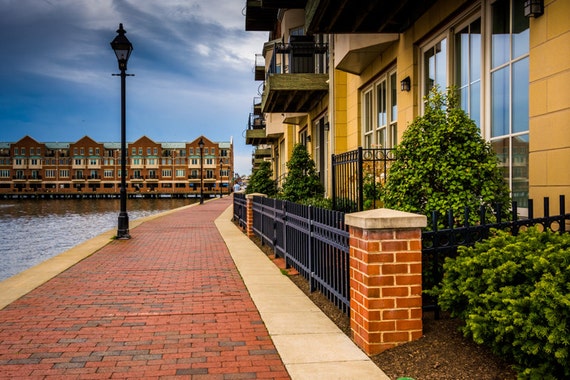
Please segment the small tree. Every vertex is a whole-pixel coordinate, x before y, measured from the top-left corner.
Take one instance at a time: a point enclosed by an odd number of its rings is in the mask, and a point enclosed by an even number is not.
[[[275,196],[276,192],[276,188],[275,183],[272,179],[272,175],[271,164],[267,161],[263,161],[257,169],[253,172],[248,185],[245,192],[249,194],[254,193],[261,193],[271,197]]]
[[[435,88],[426,96],[425,116],[417,117],[404,133],[402,141],[395,150],[395,161],[391,166],[383,198],[385,207],[428,215],[434,210],[444,215],[451,208],[457,220],[462,220],[465,206],[471,210],[471,223],[477,216],[476,210],[483,204],[492,204],[497,202],[505,204],[509,202],[509,191],[498,164],[498,160],[490,144],[483,139],[477,126],[461,108],[457,107],[457,97],[452,89],[444,95]]]
[[[294,147],[291,159],[287,163],[288,172],[283,184],[282,195],[284,199],[294,202],[301,202],[311,198],[318,198],[323,196],[324,192],[324,188],[316,171],[315,164],[311,158],[305,146],[301,144],[298,144]]]

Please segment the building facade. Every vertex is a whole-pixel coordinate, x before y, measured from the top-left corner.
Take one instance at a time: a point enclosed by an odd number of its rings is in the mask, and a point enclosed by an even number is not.
[[[513,197],[524,214],[528,198],[540,199],[549,195],[557,209],[558,194],[570,194],[570,171],[565,167],[570,158],[570,25],[567,20],[570,15],[570,2],[563,0],[443,0],[386,2],[381,0],[328,2],[320,0],[291,0],[272,2],[248,1],[246,7],[246,30],[268,30],[271,40],[279,29],[310,36],[315,41],[327,41],[328,73],[326,94],[318,96],[319,103],[310,109],[297,109],[298,113],[291,115],[262,103],[261,116],[265,115],[267,132],[270,137],[270,122],[276,119],[283,133],[279,140],[265,140],[273,146],[273,160],[278,161],[294,143],[305,143],[317,163],[323,156],[326,161],[321,163],[323,178],[330,192],[330,180],[326,174],[330,169],[330,156],[359,148],[390,148],[397,145],[408,125],[423,112],[425,95],[436,85],[442,90],[453,86],[459,91],[460,105],[478,125],[484,138],[490,142],[498,158]],[[256,74],[256,78],[264,80],[262,99],[272,102],[273,76],[266,54],[265,77]],[[296,15],[294,24],[286,25],[286,15],[291,12]],[[313,94],[299,92],[294,97],[317,99]],[[296,103],[288,98],[288,104]],[[284,133],[292,125],[290,133]]]
[[[120,142],[104,143],[98,142],[86,136],[76,142],[66,143],[39,142],[28,135],[16,142],[10,143],[0,143],[0,194],[63,194],[118,195],[120,190],[121,176],[121,159]],[[158,143],[145,136],[127,144],[126,180],[128,193],[146,195],[170,194],[183,195],[197,195],[201,193],[208,195],[228,194],[232,189],[234,170],[233,142],[214,142],[203,136],[191,142]],[[202,150],[199,145],[199,141],[203,142]]]

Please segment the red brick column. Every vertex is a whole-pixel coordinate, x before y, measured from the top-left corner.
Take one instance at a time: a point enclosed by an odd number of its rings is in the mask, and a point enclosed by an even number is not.
[[[246,236],[250,238],[254,236],[253,225],[253,197],[256,196],[266,197],[266,195],[265,194],[257,193],[246,194]]]
[[[351,327],[353,340],[369,355],[374,355],[399,344],[418,339],[422,336],[422,272],[421,249],[421,228],[426,226],[427,220],[426,216],[385,209],[377,209],[345,215],[345,223],[349,226],[350,238],[350,285]]]

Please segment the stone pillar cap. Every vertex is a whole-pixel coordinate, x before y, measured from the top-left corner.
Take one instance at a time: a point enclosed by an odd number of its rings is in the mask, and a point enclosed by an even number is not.
[[[427,217],[423,215],[406,212],[383,208],[377,209],[347,214],[345,216],[345,223],[346,225],[363,229],[393,229],[416,228],[422,228],[427,226]]]
[[[267,198],[267,195],[260,193],[249,193],[251,194],[246,194],[246,199],[250,199],[254,197],[254,196],[258,196]]]

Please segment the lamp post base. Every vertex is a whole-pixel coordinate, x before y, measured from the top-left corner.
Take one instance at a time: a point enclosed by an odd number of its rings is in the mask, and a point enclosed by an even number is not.
[[[125,213],[120,212],[118,219],[118,227],[117,234],[116,238],[118,239],[127,240],[125,239],[130,239],[131,237],[129,233],[129,220],[128,215],[125,211]]]

